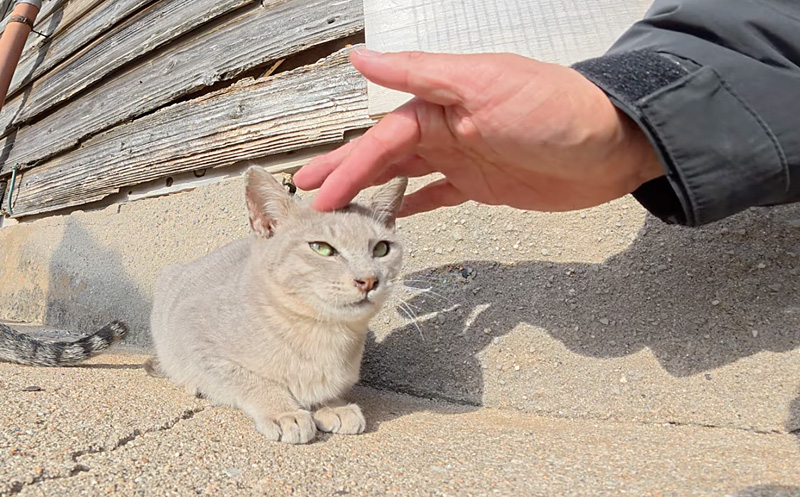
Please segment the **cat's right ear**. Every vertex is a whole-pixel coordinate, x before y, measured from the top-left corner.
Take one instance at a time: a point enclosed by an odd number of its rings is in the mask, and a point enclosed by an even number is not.
[[[288,192],[271,174],[261,167],[253,166],[246,171],[245,178],[246,201],[252,230],[261,236],[268,238],[272,236],[276,227],[284,218],[288,216],[293,205],[293,201]]]

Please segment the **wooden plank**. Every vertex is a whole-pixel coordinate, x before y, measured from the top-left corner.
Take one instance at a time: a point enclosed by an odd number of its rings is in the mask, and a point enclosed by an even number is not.
[[[44,3],[33,28],[38,32],[48,36],[46,37],[33,33],[29,36],[25,44],[7,94],[8,100],[20,89],[16,83],[19,79],[18,73],[26,72],[25,66],[47,56],[49,45],[65,30],[103,0],[77,0],[70,2],[63,0],[59,0]],[[8,18],[1,23],[4,30]],[[82,47],[76,47],[76,51]]]
[[[51,39],[47,39],[35,34],[31,35],[27,40],[19,61],[24,60],[30,51],[38,51],[60,33],[70,27],[76,21],[80,19],[90,10],[102,2],[113,2],[113,0],[73,0],[69,2],[65,0],[57,0],[53,1],[45,1],[35,23],[34,29],[40,33],[47,35]],[[0,23],[0,31],[4,30],[10,16],[6,16]]]
[[[61,28],[62,24],[58,19],[57,15],[54,21],[53,14],[68,0],[43,0],[42,7],[35,23],[35,29],[38,31],[51,33],[56,32]],[[0,136],[4,135],[15,116],[17,116],[27,101],[27,97],[12,98],[10,91],[6,97],[6,101],[3,108],[3,112],[0,112]],[[35,34],[31,34],[26,41],[23,51],[23,56],[28,51],[34,50],[41,44],[46,42],[45,39]],[[4,30],[8,22],[11,12],[10,10],[7,15],[0,21],[0,33]],[[11,0],[11,10],[16,5],[16,0]]]
[[[25,85],[81,49],[130,15],[134,11],[154,2],[156,0],[76,0],[68,3],[49,16],[49,22],[44,22],[39,31],[51,36],[47,40],[33,35],[22,54],[10,86],[9,96],[13,95]]]
[[[368,48],[380,51],[417,50],[435,52],[460,53],[511,52],[545,61],[567,65],[602,54],[629,26],[642,17],[653,0],[364,0],[366,44]],[[410,95],[368,84],[370,115],[380,116],[406,102]]]
[[[356,33],[363,29],[362,5],[360,0],[294,0],[264,8],[256,8],[176,45],[89,92],[43,119],[0,140],[4,164],[31,164],[72,148],[85,138],[160,107],[195,90],[229,79],[253,67],[294,54],[302,50]]]
[[[6,133],[29,100],[30,95],[16,96],[25,84],[68,56],[76,52],[103,32],[99,29],[108,21],[115,22],[120,20],[110,18],[107,14],[109,10],[113,11],[130,6],[130,0],[77,0],[64,4],[65,0],[44,2],[41,15],[37,17],[36,30],[51,36],[47,39],[34,34],[28,38],[13,78],[6,102],[0,114],[0,137]],[[85,13],[105,1],[102,11],[92,13],[97,19],[83,19]],[[73,28],[74,21],[85,20]],[[155,0],[148,0],[144,3],[151,3]],[[62,42],[62,37],[68,38]],[[91,29],[93,23],[95,29]]]
[[[51,36],[69,27],[76,21],[80,19],[88,12],[104,1],[108,2],[111,0],[71,0],[67,2],[50,2],[46,11],[43,7],[44,15],[41,14],[37,17],[36,30]]]
[[[230,87],[194,100],[179,103],[113,129],[86,142],[83,147],[24,172],[14,196],[14,216],[21,216],[45,212],[98,200],[117,192],[124,186],[135,185],[179,172],[223,166],[243,160],[342,141],[345,131],[366,128],[373,124],[366,111],[367,100],[364,80],[347,61],[347,50],[342,50],[315,64],[259,80],[245,79]]]
[[[15,0],[2,0],[2,2],[0,2],[0,15],[5,16],[10,13],[13,8],[15,4]]]
[[[3,18],[2,25],[3,30],[7,22],[7,18],[10,14],[16,4],[15,0],[2,0],[0,3],[0,16],[4,17]]]
[[[65,3],[68,0],[43,0],[42,5],[35,24],[36,28],[55,10]],[[0,21],[0,32],[4,31],[14,7],[16,6],[17,0],[8,0],[3,2],[3,6],[7,6],[7,12],[5,12],[2,21]]]
[[[209,21],[255,1],[251,0],[171,0],[158,2],[112,30],[106,35],[37,80],[20,95],[0,111],[0,126],[21,124],[31,120],[39,114],[71,97],[127,63],[162,46],[180,36]]]
[[[103,1],[110,2],[114,0],[43,0],[41,9],[37,17],[34,28],[38,32],[51,36],[69,27],[75,21],[80,18],[89,10]],[[4,16],[0,22],[0,33],[5,29],[12,11],[18,0],[3,0],[0,4],[0,15]],[[34,34],[29,37],[24,48],[22,57],[29,50],[44,43],[44,38]],[[8,5],[8,11],[3,10],[3,5]]]

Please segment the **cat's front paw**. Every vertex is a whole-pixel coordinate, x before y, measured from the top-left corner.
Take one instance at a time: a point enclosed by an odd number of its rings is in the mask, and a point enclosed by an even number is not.
[[[358,405],[354,404],[337,407],[324,407],[316,411],[313,416],[316,426],[320,431],[344,434],[360,434],[365,430],[366,422],[364,417]]]
[[[261,433],[269,440],[278,441],[295,444],[302,444],[310,442],[316,436],[316,428],[310,412],[303,410],[297,410],[256,421],[256,428]]]

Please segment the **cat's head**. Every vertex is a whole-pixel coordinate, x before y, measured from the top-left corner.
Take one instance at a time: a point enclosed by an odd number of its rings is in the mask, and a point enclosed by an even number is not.
[[[407,183],[407,178],[398,178],[374,190],[370,198],[363,203],[350,205],[342,210],[322,213],[312,209],[309,202],[297,202],[264,168],[252,167],[246,172],[246,196],[251,226],[262,252],[258,256],[273,294],[279,293],[284,304],[292,305],[297,312],[316,318],[346,322],[361,322],[373,316],[388,297],[401,268],[403,251],[395,232],[395,222]]]

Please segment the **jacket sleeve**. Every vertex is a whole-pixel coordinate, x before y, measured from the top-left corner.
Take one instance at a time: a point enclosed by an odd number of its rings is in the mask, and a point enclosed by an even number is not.
[[[718,220],[752,206],[800,201],[800,0],[656,0],[643,20],[636,24],[602,57],[578,63],[573,67],[605,91],[614,104],[641,127],[657,150],[666,176],[642,185],[633,195],[651,212],[667,222],[695,226]]]

